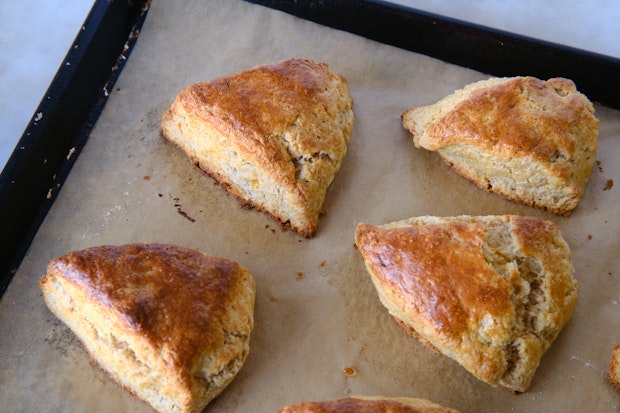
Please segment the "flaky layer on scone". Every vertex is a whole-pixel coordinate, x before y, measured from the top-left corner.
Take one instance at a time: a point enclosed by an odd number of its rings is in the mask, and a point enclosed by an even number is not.
[[[609,367],[607,373],[607,379],[610,384],[620,393],[620,343],[615,345],[612,351]]]
[[[453,409],[447,408],[424,399],[407,397],[355,396],[336,400],[312,402],[305,402],[284,407],[277,413],[458,413],[458,411]]]
[[[316,231],[327,190],[339,170],[351,136],[354,121],[353,102],[346,79],[330,71],[325,63],[304,59],[292,59],[258,67],[211,81],[192,85],[182,90],[168,110],[164,113],[161,124],[163,135],[176,144],[188,155],[192,162],[219,182],[231,193],[247,205],[266,212],[305,237],[312,237]]]
[[[415,146],[436,152],[460,174],[481,188],[494,192],[508,199],[560,215],[569,215],[581,199],[595,163],[600,121],[595,118],[593,105],[583,94],[579,93],[571,79],[553,78],[545,81],[530,77],[509,78],[493,78],[473,83],[431,105],[409,109],[402,114],[402,125],[412,133]]]
[[[249,351],[249,341],[254,321],[255,284],[250,273],[236,262],[179,246],[155,244],[134,244],[119,246],[102,246],[69,253],[49,262],[46,276],[41,277],[40,284],[47,307],[76,334],[95,363],[120,385],[161,412],[199,412],[231,382],[243,365]]]
[[[494,386],[498,385],[515,392],[523,392],[528,388],[543,355],[570,318],[577,300],[577,283],[574,279],[571,253],[557,226],[551,222],[532,217],[514,216],[481,216],[437,217],[421,216],[381,226],[358,224],[355,235],[356,243],[382,302],[407,332],[435,350],[455,360],[479,379]]]

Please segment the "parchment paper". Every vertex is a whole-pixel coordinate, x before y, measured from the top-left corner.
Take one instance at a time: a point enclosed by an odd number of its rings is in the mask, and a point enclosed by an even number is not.
[[[256,323],[247,362],[233,383],[206,410],[212,412],[274,412],[288,403],[363,395],[422,397],[466,412],[619,411],[620,397],[604,380],[614,343],[620,342],[619,190],[607,184],[620,181],[620,112],[596,105],[601,128],[596,167],[580,205],[570,218],[561,218],[507,201],[474,187],[443,164],[435,154],[415,148],[400,122],[401,112],[412,106],[427,104],[487,75],[311,23],[270,9],[236,1],[195,1],[154,1],[136,46],[89,140],[0,304],[0,410],[12,412],[149,412],[151,408],[126,393],[92,365],[74,336],[46,309],[37,284],[51,258],[67,252],[96,245],[141,242],[175,243],[236,260],[251,270],[257,284]],[[481,383],[452,360],[430,351],[405,334],[381,305],[352,238],[357,222],[380,224],[419,215],[500,214],[507,213],[539,216],[557,222],[574,254],[575,277],[579,280],[579,300],[572,319],[544,357],[528,392],[518,395]],[[239,203],[192,165],[181,151],[160,136],[160,116],[184,86],[294,56],[321,60],[348,79],[355,102],[355,129],[342,168],[329,190],[317,237],[309,240],[282,229],[268,217],[256,211],[241,208]]]

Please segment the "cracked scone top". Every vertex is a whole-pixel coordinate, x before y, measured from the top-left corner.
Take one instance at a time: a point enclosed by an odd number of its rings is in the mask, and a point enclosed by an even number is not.
[[[51,261],[46,274],[39,282],[47,307],[76,334],[95,363],[105,371],[120,385],[161,412],[199,412],[232,381],[244,363],[249,351],[250,334],[253,328],[255,288],[251,274],[236,262],[179,246],[156,244],[132,244],[119,246],[99,246],[66,254]]]
[[[169,109],[164,113],[161,124],[163,135],[182,149],[197,166],[215,179],[232,194],[249,206],[262,210],[307,238],[315,234],[327,190],[341,166],[353,128],[353,101],[345,78],[330,71],[327,64],[306,59],[291,59],[262,66],[206,82],[190,85],[181,91]]]
[[[498,194],[507,199],[563,216],[568,216],[581,200],[595,163],[600,122],[595,117],[593,104],[578,91],[572,81],[564,78],[553,78],[545,81],[531,77],[493,78],[470,84],[433,104],[409,109],[402,114],[402,125],[412,133],[415,146],[434,151],[457,172],[481,188]]]
[[[571,253],[556,224],[533,217],[511,216],[416,217],[378,227],[359,223],[355,236],[357,245],[382,303],[407,332],[429,347],[455,360],[480,380],[495,386],[501,386],[515,392],[523,392],[528,388],[543,354],[555,339],[572,314],[577,298],[577,284],[574,279]]]

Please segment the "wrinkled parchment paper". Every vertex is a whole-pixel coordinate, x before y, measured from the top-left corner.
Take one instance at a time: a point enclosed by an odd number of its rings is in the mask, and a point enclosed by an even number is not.
[[[211,412],[274,412],[285,405],[301,401],[333,399],[353,395],[418,396],[467,412],[607,412],[619,410],[620,396],[604,381],[613,345],[620,341],[619,190],[620,174],[620,112],[596,105],[601,124],[598,161],[581,204],[569,219],[515,204],[480,190],[451,171],[435,154],[414,148],[410,137],[400,124],[400,114],[409,107],[431,103],[469,83],[489,76],[309,22],[273,10],[237,1],[154,1],[137,43],[90,138],[0,304],[0,410],[11,412],[150,412],[150,407],[130,396],[90,363],[87,355],[71,333],[45,307],[37,284],[49,260],[68,251],[104,244],[159,242],[183,245],[238,261],[251,270],[257,285],[256,321],[247,362],[233,383],[205,409]],[[544,357],[528,392],[518,395],[481,383],[452,360],[430,351],[405,334],[382,307],[352,240],[356,223],[381,224],[417,215],[506,214],[536,215],[557,222],[572,249],[580,297],[572,319]],[[190,163],[182,152],[159,135],[160,116],[184,86],[294,56],[326,61],[332,70],[347,77],[354,98],[356,121],[347,156],[327,195],[317,237],[307,240],[281,228],[268,217],[254,210],[241,209],[240,204]]]

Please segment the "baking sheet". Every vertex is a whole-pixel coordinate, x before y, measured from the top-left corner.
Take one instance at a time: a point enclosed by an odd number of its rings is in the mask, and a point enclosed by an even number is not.
[[[54,201],[57,193],[78,156],[107,100],[107,90],[111,89],[126,60],[130,54],[145,17],[148,0],[117,1],[97,0],[92,7],[52,81],[31,118],[0,175],[0,216],[2,220],[0,235],[0,243],[3,247],[3,252],[0,256],[0,299],[5,291],[40,225]]]
[[[613,345],[620,340],[618,252],[618,189],[608,184],[619,180],[620,112],[596,105],[601,128],[596,167],[579,208],[567,219],[515,204],[475,188],[444,165],[435,154],[414,148],[410,137],[400,124],[400,114],[408,107],[430,103],[487,75],[305,21],[264,7],[235,1],[154,2],[136,45],[88,141],[0,303],[0,402],[3,411],[101,411],[151,411],[150,407],[128,395],[94,367],[71,333],[45,308],[37,283],[51,257],[94,245],[136,242],[165,242],[188,246],[239,261],[253,273],[257,286],[256,322],[249,359],[233,383],[205,411],[232,412],[273,412],[288,403],[359,395],[420,396],[465,412],[590,411],[619,411],[620,397],[604,380]],[[418,215],[505,214],[536,215],[556,222],[571,247],[580,293],[574,316],[545,356],[529,390],[518,396],[480,382],[453,361],[433,353],[404,334],[381,305],[352,240],[357,222],[379,224]],[[159,117],[185,85],[291,57],[320,59],[348,79],[355,102],[356,121],[349,149],[341,170],[329,190],[317,235],[310,241],[280,227],[262,213],[240,208],[239,203],[190,164],[183,153],[159,135]],[[347,368],[355,369],[356,375],[344,374]]]

